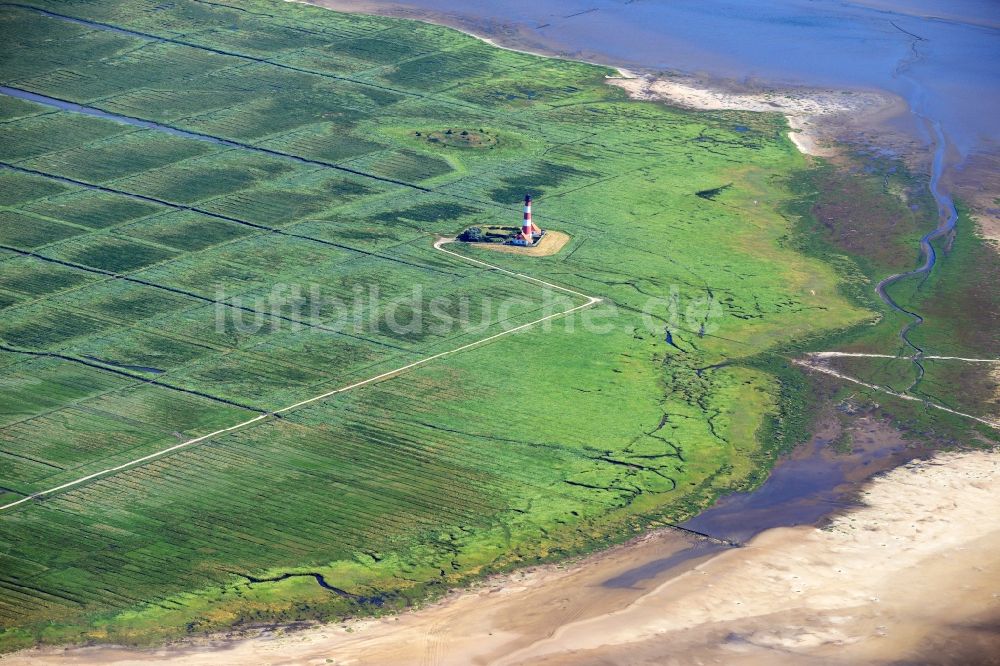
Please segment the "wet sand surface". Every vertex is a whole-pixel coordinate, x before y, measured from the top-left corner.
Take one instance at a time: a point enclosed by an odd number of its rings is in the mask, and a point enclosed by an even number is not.
[[[681,525],[685,528],[736,542],[744,542],[769,529],[785,527],[822,525],[831,515],[858,506],[859,490],[863,483],[875,476],[926,455],[926,450],[905,439],[887,422],[866,416],[861,416],[853,420],[849,428],[852,445],[848,451],[838,451],[834,444],[841,432],[839,422],[829,418],[820,420],[811,441],[801,446],[780,461],[763,484],[752,492],[736,493],[722,498],[712,507]]]
[[[862,414],[849,427],[854,449],[838,454],[830,445],[839,433],[836,419],[826,419],[813,441],[782,460],[758,492],[732,495],[683,526],[725,539],[747,539],[745,547],[725,546],[721,541],[665,528],[590,557],[498,576],[427,607],[385,619],[353,621],[295,631],[271,630],[253,638],[217,637],[149,651],[102,647],[28,651],[3,660],[11,664],[285,664],[645,664],[802,664],[887,663],[904,659],[922,663],[993,663],[987,655],[1000,654],[1000,525],[996,499],[1000,491],[1000,452],[947,453],[928,460],[885,422]]]
[[[990,240],[1000,251],[1000,185],[1000,150],[978,152],[950,174],[947,185],[953,189],[959,199],[969,207],[978,223],[982,236]]]
[[[454,594],[425,609],[382,620],[361,620],[285,634],[278,632],[251,639],[236,641],[217,640],[152,651],[99,648],[33,651],[17,654],[8,663],[105,664],[122,665],[152,662],[187,664],[282,664],[325,663],[329,657],[335,663],[391,664],[466,664],[530,646],[534,642],[549,636],[556,627],[574,621],[599,616],[609,608],[623,608],[667,579],[672,573],[638,580],[629,586],[602,584],[628,573],[645,561],[688,550],[698,539],[669,530],[652,533],[634,542],[577,562],[528,569],[485,582],[473,590]],[[687,566],[694,566],[698,560],[687,560]]]
[[[500,663],[565,664],[650,664],[691,663],[757,664],[857,664],[861,663],[966,664],[1000,664],[1000,559],[994,556],[1000,543],[1000,520],[995,509],[1000,482],[1000,460],[995,453],[944,454],[933,461],[912,463],[874,481],[864,492],[865,507],[838,517],[825,529],[781,528],[762,533],[749,548],[729,551],[676,578],[622,610],[595,620],[580,621],[559,628],[551,637],[511,656]]]
[[[873,128],[879,128],[880,141],[920,160],[925,159],[923,147],[913,139],[914,131],[905,100],[888,92],[876,91],[857,92],[844,90],[801,87],[736,86],[702,78],[674,76],[668,78],[646,74],[636,74],[626,70],[621,78],[610,79],[609,82],[622,88],[634,99],[664,101],[676,106],[699,110],[737,110],[782,113],[787,119],[791,130],[789,137],[802,153],[822,157],[832,157],[838,154],[840,141],[849,140],[856,143],[865,143],[863,136]]]

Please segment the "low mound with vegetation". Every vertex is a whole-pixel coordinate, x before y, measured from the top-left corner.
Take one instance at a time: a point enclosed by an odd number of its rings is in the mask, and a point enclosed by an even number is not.
[[[469,227],[457,236],[457,240],[467,243],[495,243],[502,244],[515,238],[520,231],[520,227],[504,226],[491,226],[487,225]]]
[[[477,149],[491,149],[499,143],[497,137],[484,130],[449,129],[442,131],[424,133],[418,131],[413,134],[417,137],[424,137],[428,143],[435,144],[445,147],[451,147]]]

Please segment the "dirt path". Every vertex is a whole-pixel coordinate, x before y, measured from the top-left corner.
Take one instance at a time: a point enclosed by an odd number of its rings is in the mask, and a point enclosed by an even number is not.
[[[902,357],[897,355],[849,352],[826,351],[824,352],[812,352],[805,354],[808,356],[821,359],[826,358],[879,358],[909,360],[908,358]],[[967,358],[965,357],[930,355],[926,355],[922,357],[931,360],[949,360],[973,363],[977,363],[1000,364],[1000,359]]]
[[[453,238],[439,238],[432,246],[437,250],[474,265],[503,273],[519,279],[542,285],[586,300],[584,303],[500,332],[461,346],[432,355],[380,374],[312,397],[287,406],[268,414],[263,414],[233,425],[174,445],[110,468],[87,475],[55,487],[37,492],[1,506],[0,511],[10,509],[30,501],[52,495],[81,485],[96,478],[108,476],[162,457],[175,451],[195,445],[215,437],[294,410],[330,397],[385,380],[438,359],[476,347],[547,321],[565,316],[599,303],[602,299],[520,273],[508,270],[443,248],[444,244],[454,242]]]

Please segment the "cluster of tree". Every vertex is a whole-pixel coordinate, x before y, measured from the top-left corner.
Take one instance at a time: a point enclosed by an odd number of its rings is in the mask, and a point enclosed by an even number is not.
[[[487,241],[486,233],[479,227],[470,227],[461,233],[458,238],[464,242],[483,242]]]

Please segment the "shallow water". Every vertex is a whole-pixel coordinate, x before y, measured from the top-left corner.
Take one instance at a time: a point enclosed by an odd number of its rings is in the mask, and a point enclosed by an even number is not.
[[[683,529],[711,537],[706,539],[694,537],[690,545],[661,557],[655,557],[602,582],[605,587],[636,587],[653,580],[661,580],[666,572],[679,573],[695,562],[731,548],[726,542],[743,544],[765,531],[776,528],[821,525],[837,513],[858,505],[858,491],[874,476],[924,455],[926,451],[907,442],[896,432],[879,422],[865,419],[856,423],[851,451],[837,451],[832,446],[834,432],[819,432],[807,444],[780,459],[765,482],[754,491],[734,493],[721,498],[710,508],[680,525]]]
[[[855,495],[860,487],[875,474],[891,469],[924,453],[893,433],[887,435],[876,431],[856,440],[850,452],[838,452],[832,449],[830,439],[819,436],[780,461],[763,484],[752,492],[735,493],[722,498],[713,506],[682,525],[687,529],[738,542],[744,542],[768,529],[819,524],[836,512],[856,505]]]
[[[959,158],[985,144],[1000,144],[1000,126],[995,117],[1000,104],[1000,3],[993,0],[950,0],[946,3],[927,0],[874,0],[851,2],[828,0],[776,0],[766,3],[749,0],[509,0],[499,3],[488,0],[395,0],[392,4],[452,15],[487,28],[511,24],[552,49],[610,63],[701,74],[722,78],[864,89],[877,88],[892,91],[904,97],[915,112],[941,122],[943,132]]]

